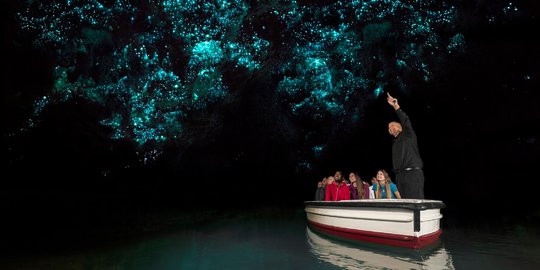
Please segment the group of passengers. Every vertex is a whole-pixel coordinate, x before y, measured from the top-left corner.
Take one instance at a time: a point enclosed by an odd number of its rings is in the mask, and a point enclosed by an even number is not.
[[[342,172],[338,171],[332,176],[324,177],[322,181],[318,182],[318,186],[315,197],[315,200],[320,201],[336,201],[347,200],[370,199],[384,199],[386,198],[401,199],[400,194],[395,184],[391,180],[388,173],[384,170],[378,170],[376,177],[371,178],[371,185],[366,182],[364,182],[356,172],[350,172],[348,180],[344,178]]]

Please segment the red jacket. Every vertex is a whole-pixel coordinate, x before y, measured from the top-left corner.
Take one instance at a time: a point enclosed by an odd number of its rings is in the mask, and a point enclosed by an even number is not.
[[[348,186],[343,182],[339,186],[334,182],[330,183],[332,184],[326,186],[325,199],[325,201],[335,201],[346,200],[350,200],[350,191]]]

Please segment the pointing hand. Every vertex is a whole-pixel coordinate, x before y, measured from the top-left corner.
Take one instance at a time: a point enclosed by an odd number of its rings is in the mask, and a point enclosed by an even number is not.
[[[399,107],[398,100],[390,95],[391,94],[387,93],[387,100],[388,104],[390,104],[395,110],[399,109]]]

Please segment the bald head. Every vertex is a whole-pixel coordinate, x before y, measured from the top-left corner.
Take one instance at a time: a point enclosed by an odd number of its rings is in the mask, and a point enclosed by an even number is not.
[[[388,124],[388,130],[391,135],[395,137],[397,137],[402,131],[402,127],[400,123],[393,121]]]

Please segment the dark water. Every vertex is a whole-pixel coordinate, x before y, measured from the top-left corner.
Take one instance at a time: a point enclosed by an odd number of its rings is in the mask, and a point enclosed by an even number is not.
[[[236,215],[186,228],[170,229],[166,232],[156,233],[135,239],[118,241],[89,248],[81,248],[74,250],[65,249],[58,251],[51,250],[45,253],[2,256],[0,262],[0,269],[491,269],[540,269],[540,229],[537,222],[499,219],[492,221],[481,220],[477,222],[462,224],[448,223],[439,243],[432,247],[421,250],[413,250],[368,244],[355,244],[341,241],[313,232],[307,227],[303,209],[298,209]]]

